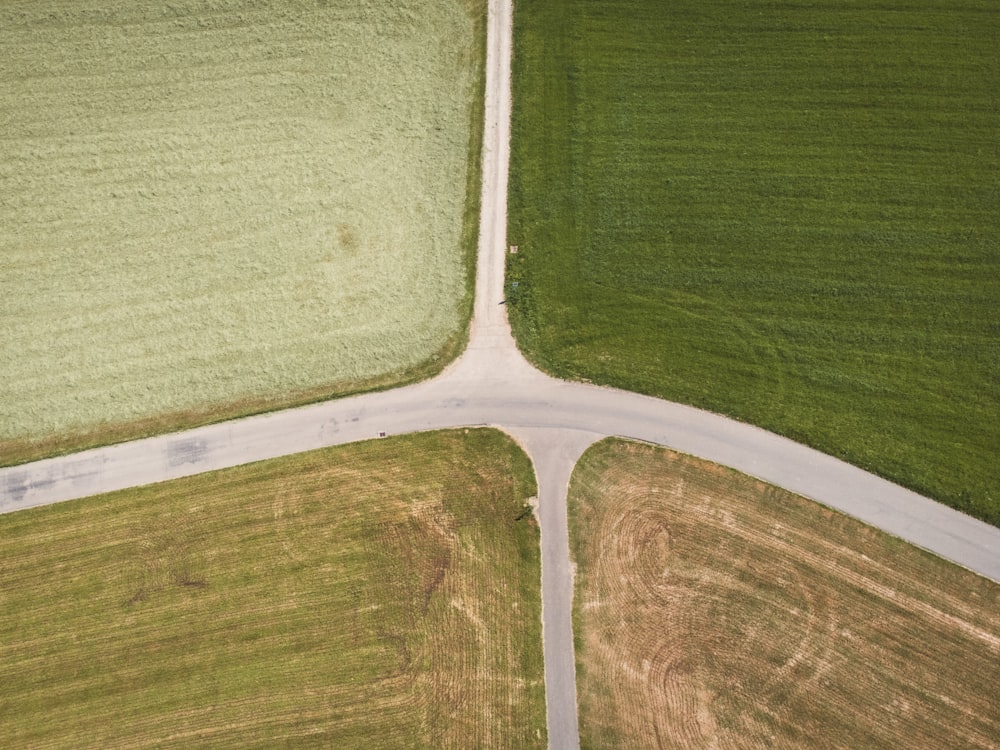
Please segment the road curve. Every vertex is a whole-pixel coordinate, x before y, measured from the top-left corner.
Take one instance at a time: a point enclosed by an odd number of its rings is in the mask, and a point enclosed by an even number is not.
[[[0,470],[0,511],[6,512],[174,478],[317,448],[396,434],[465,426],[492,425],[513,433],[520,429],[550,429],[586,432],[600,437],[616,435],[662,445],[732,467],[846,513],[1000,582],[1000,530],[829,456],[767,431],[696,409],[624,391],[556,380],[531,369],[515,352],[500,357],[494,350],[479,350],[490,355],[462,361],[434,380],[382,393],[363,395],[88,451]]]
[[[619,390],[557,380],[534,369],[520,355],[511,336],[503,299],[510,114],[511,0],[489,0],[482,200],[475,305],[469,345],[463,355],[435,379],[394,390],[341,399],[0,469],[0,513],[191,475],[327,446],[397,434],[467,426],[493,425],[516,437],[534,461],[540,491],[539,521],[542,535],[543,621],[547,710],[550,748],[578,748],[574,660],[571,618],[572,585],[565,503],[570,472],[584,449],[602,437],[615,435],[651,442],[726,465],[834,508],[1000,582],[1000,530],[833,458],[764,430],[693,408]]]

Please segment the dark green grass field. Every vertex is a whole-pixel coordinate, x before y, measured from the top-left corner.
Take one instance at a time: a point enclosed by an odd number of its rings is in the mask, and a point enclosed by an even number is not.
[[[1000,27],[1000,7],[992,0],[734,2],[718,0],[548,0],[518,3],[515,20],[514,109],[509,238],[521,250],[511,257],[509,301],[515,334],[528,357],[548,372],[649,393],[721,412],[798,439],[1000,526]]]

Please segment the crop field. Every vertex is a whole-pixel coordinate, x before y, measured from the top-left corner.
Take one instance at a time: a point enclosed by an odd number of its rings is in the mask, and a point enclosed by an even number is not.
[[[536,491],[530,461],[507,437],[493,430],[466,430],[408,436],[320,451],[0,517],[0,747],[428,747],[545,747],[546,741],[541,632],[539,530],[526,504]]]
[[[572,554],[577,565],[574,611],[582,747],[771,748],[1000,748],[1000,715],[996,686],[1000,681],[1000,585],[809,501],[726,468],[656,447],[610,439],[590,448],[573,474],[569,505]]]
[[[287,1],[183,0],[169,3],[9,0],[0,4],[0,460],[8,464],[44,454],[415,379],[435,372],[461,349],[471,309],[481,136],[485,3],[475,0],[291,0]]]
[[[1000,82],[1000,15],[994,0],[876,0],[781,0],[764,4],[713,0],[553,0],[518,4],[515,17],[514,90],[509,235],[520,251],[508,259],[508,302],[515,335],[528,357],[550,374],[614,385],[711,409],[792,437],[1000,526],[1000,284],[1000,110],[996,105]]]

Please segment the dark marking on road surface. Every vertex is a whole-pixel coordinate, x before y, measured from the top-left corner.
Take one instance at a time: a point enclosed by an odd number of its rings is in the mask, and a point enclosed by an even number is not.
[[[44,479],[38,479],[31,482],[31,473],[28,471],[16,472],[8,476],[5,482],[4,491],[5,496],[11,499],[13,503],[19,503],[23,502],[28,491],[33,490],[44,490],[51,487],[56,484],[56,479],[52,475],[52,471],[50,468],[48,477]]]
[[[86,485],[94,478],[100,475],[104,461],[98,458],[90,458],[71,463],[67,475],[73,486],[77,487],[81,485]]]
[[[337,434],[339,431],[339,423],[336,418],[332,418],[321,425],[319,433],[322,440],[326,440],[330,437]]]
[[[25,471],[8,475],[5,482],[5,495],[11,499],[14,503],[21,503],[29,488],[28,479],[30,475]]]
[[[168,444],[167,452],[168,456],[168,466],[172,468],[186,464],[196,464],[202,461],[208,452],[208,444],[204,439],[189,439],[179,440]]]

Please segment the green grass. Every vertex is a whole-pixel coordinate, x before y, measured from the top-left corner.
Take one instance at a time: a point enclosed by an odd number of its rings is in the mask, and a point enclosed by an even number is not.
[[[761,748],[996,748],[1000,737],[995,688],[1000,675],[1000,585],[805,499],[723,467],[658,447],[614,439],[599,443],[585,453],[573,475],[568,506],[573,557],[576,566],[574,607],[581,747]]]
[[[510,258],[508,298],[515,335],[530,360],[555,375],[615,385],[714,410],[798,439],[1000,526],[1000,190],[1000,57],[1000,14],[992,0],[750,2],[553,0],[518,4],[515,19],[514,97],[509,234],[521,252]]]
[[[165,6],[43,0],[0,5],[0,259],[0,458],[7,463],[59,450],[417,379],[440,370],[463,346],[471,310],[478,204],[486,3],[472,0],[368,2],[205,3],[187,0]]]
[[[0,744],[4,747],[106,747],[167,745],[209,747],[544,747],[546,737],[541,639],[539,536],[533,516],[522,517],[525,503],[536,491],[529,459],[507,437],[493,430],[464,430],[401,437],[308,453],[152,486],[0,516]]]

